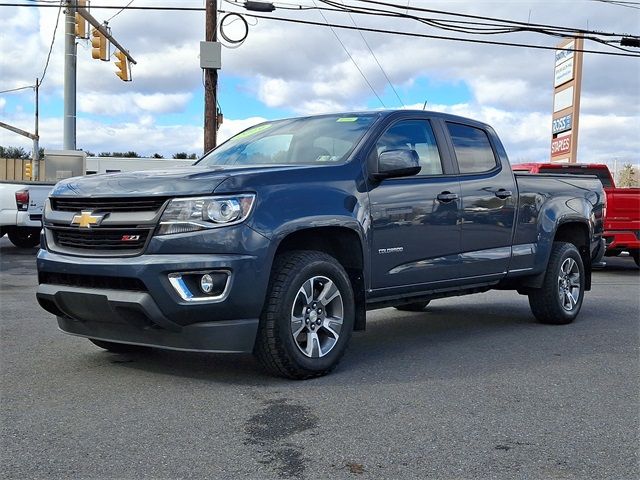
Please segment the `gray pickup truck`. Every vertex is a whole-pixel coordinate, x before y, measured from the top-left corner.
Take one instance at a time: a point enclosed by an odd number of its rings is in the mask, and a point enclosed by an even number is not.
[[[575,320],[591,282],[591,264],[604,248],[602,237],[605,196],[602,185],[594,176],[513,174],[502,143],[489,125],[460,117],[425,111],[383,111],[307,117],[267,122],[245,130],[203,157],[195,166],[180,169],[99,175],[58,182],[45,206],[43,238],[37,261],[39,278],[37,298],[42,307],[56,316],[61,331],[87,338],[100,347],[116,352],[147,347],[214,352],[254,352],[270,373],[300,379],[324,375],[333,369],[344,353],[353,331],[365,329],[367,309],[393,306],[400,310],[423,311],[432,299],[508,288],[528,297],[534,316],[543,323],[565,324]]]

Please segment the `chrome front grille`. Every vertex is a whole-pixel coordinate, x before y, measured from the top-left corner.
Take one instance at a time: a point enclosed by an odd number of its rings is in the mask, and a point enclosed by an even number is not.
[[[51,251],[81,256],[133,256],[142,253],[151,239],[164,206],[168,199],[164,197],[160,198],[95,198],[55,197],[49,199],[49,206],[45,213],[45,235],[48,247]]]

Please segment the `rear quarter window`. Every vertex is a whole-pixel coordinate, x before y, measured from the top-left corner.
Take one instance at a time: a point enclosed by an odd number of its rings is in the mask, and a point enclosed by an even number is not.
[[[497,165],[496,159],[488,137],[485,131],[481,129],[465,125],[447,122],[447,127],[453,143],[455,153],[459,168],[461,174],[480,173],[487,172],[493,170]]]

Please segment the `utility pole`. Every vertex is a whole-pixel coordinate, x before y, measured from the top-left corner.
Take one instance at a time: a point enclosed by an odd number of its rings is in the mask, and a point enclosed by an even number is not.
[[[65,14],[65,33],[64,42],[65,46],[64,77],[64,112],[63,135],[63,150],[76,150],[76,63],[77,65],[75,34],[75,22],[76,0],[67,0]]]
[[[216,69],[210,68],[204,69],[205,83],[204,133],[204,154],[215,147],[217,142],[217,131],[218,127],[217,114],[217,85],[218,73]],[[209,42],[213,42],[217,41],[217,2],[214,0],[206,0],[205,41]]]

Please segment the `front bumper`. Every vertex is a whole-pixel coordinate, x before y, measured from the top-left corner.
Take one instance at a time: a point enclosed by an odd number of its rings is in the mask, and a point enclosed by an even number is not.
[[[243,319],[239,320],[203,322],[181,327],[164,316],[148,293],[111,290],[102,290],[43,284],[38,287],[37,297],[41,306],[57,316],[59,327],[63,332],[84,337],[116,342],[157,347],[176,350],[222,352],[252,352],[258,325],[258,319]]]
[[[40,284],[36,295],[39,303],[44,309],[57,316],[60,329],[67,333],[109,341],[184,350],[228,352],[248,352],[252,351],[268,283],[270,265],[264,258],[261,250],[257,248],[256,255],[224,254],[149,254],[126,258],[74,257],[40,249],[37,260]],[[215,271],[229,271],[228,293],[222,298],[203,302],[186,302],[170,283],[169,275],[176,272]]]

